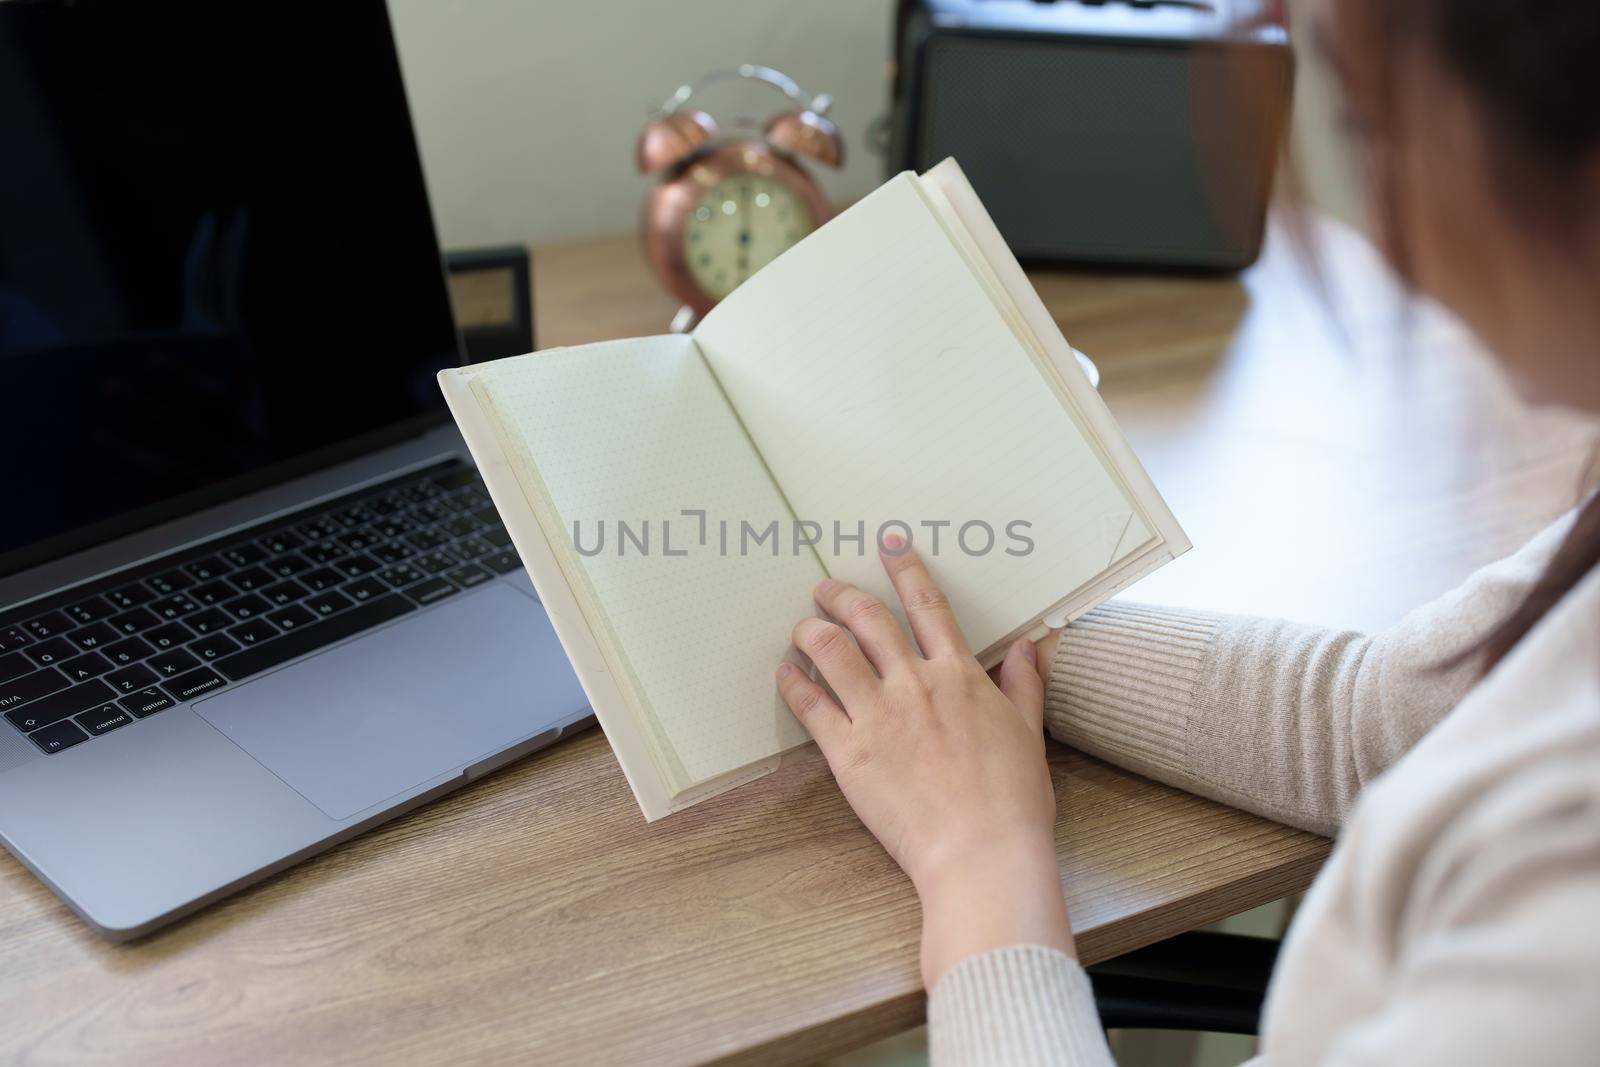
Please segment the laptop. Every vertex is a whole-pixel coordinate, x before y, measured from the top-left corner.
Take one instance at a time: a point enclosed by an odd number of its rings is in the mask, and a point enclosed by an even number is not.
[[[592,723],[589,706],[442,403],[434,374],[461,360],[387,12],[381,0],[324,4],[0,0],[0,419],[7,451],[0,522],[0,841],[99,933],[133,938]]]

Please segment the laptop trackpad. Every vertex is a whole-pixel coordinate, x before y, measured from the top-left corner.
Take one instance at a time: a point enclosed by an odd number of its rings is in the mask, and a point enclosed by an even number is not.
[[[330,817],[340,821],[556,725],[574,721],[588,704],[540,603],[500,581],[373,633],[195,704],[195,711]]]

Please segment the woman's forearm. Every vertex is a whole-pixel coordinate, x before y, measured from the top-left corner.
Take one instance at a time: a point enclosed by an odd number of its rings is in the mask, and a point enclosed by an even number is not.
[[[1331,835],[1342,822],[1363,785],[1403,756],[1478,680],[1481,667],[1470,651],[1522,601],[1571,523],[1571,515],[1550,527],[1514,555],[1480,570],[1461,586],[1373,636],[1270,619],[1224,615],[1111,602],[1070,625],[1043,663],[1047,730],[1060,740],[1131,770],[1287,823]]]

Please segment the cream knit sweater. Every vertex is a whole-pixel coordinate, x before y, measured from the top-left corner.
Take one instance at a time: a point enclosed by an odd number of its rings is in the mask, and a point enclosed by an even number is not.
[[[1092,612],[1063,633],[1047,690],[1047,723],[1054,737],[1126,768],[1289,824],[1340,837],[1336,849],[1305,899],[1285,942],[1263,1014],[1262,1051],[1271,1067],[1400,1064],[1600,1064],[1600,573],[1591,573],[1481,682],[1474,663],[1438,667],[1511,611],[1565,532],[1570,516],[1519,552],[1375,637],[1290,623],[1116,604]],[[1088,981],[1080,966],[1059,951],[1018,945],[962,960],[937,984],[928,1004],[935,1067],[1111,1064]]]

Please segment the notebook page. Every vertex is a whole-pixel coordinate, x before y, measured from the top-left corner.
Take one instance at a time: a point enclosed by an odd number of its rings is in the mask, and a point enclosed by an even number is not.
[[[973,650],[985,649],[1148,542],[1152,535],[1135,504],[1052,390],[1039,365],[929,207],[911,174],[893,179],[758,273],[705,319],[694,337],[798,517],[820,524],[819,554],[832,576],[856,583],[896,603],[875,556],[874,536],[887,522],[903,523],[932,571],[949,595]],[[865,545],[834,535],[836,522],[844,536],[864,532]]]
[[[690,337],[666,336],[563,349],[494,363],[483,373],[483,386],[521,464],[533,471],[562,522],[565,540],[644,703],[658,737],[666,740],[677,790],[804,743],[809,737],[776,695],[771,672],[787,651],[793,622],[814,610],[810,590],[823,575],[814,555],[771,554],[768,544],[741,555],[737,523],[746,518],[756,527],[788,519],[788,510]],[[733,539],[726,554],[721,550],[717,518],[733,519]],[[683,510],[707,512],[704,545],[698,516],[683,516]]]

